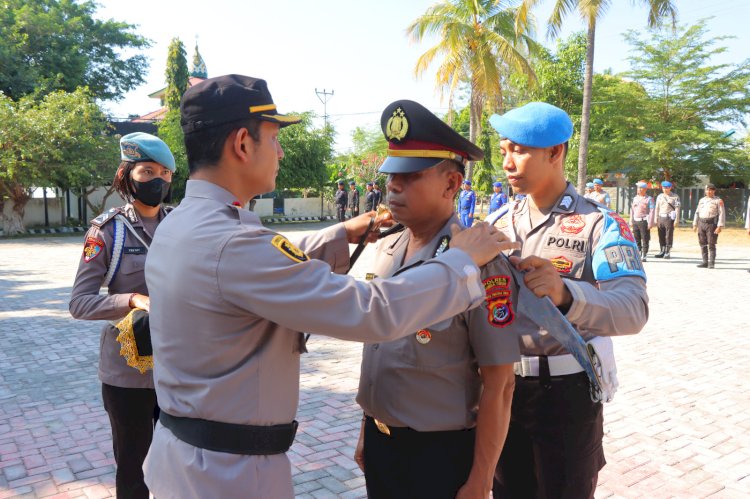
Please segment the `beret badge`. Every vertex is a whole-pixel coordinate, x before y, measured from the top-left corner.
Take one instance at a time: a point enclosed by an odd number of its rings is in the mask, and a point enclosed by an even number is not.
[[[385,133],[386,137],[389,141],[398,142],[402,141],[407,135],[409,128],[409,123],[406,115],[402,108],[398,107],[389,119],[386,125],[386,131]]]

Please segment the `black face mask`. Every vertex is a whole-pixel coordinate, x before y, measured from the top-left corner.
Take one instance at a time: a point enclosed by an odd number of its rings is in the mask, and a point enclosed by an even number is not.
[[[167,182],[160,178],[156,178],[147,182],[139,182],[132,179],[132,183],[134,188],[133,197],[148,206],[155,207],[160,205],[170,193],[171,183]]]

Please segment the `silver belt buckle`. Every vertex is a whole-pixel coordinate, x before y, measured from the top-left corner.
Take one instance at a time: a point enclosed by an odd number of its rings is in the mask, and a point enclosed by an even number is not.
[[[530,361],[528,357],[522,357],[520,362],[514,363],[514,373],[519,376],[524,377],[531,375]]]

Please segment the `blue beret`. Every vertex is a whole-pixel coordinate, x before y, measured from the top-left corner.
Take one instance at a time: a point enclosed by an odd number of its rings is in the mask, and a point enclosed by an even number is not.
[[[463,184],[468,185],[472,185],[472,182],[469,180],[464,180]]]
[[[594,183],[592,182],[587,182],[586,185],[587,188],[592,188],[594,187]]]
[[[174,172],[175,170],[175,160],[167,144],[157,137],[147,133],[139,132],[135,132],[123,136],[120,140],[121,160],[137,162],[150,161],[156,162]]]
[[[343,180],[338,180],[337,183],[339,185],[345,185],[345,181]]]
[[[356,182],[354,181],[349,181],[349,185],[356,185]]]
[[[636,183],[636,187],[641,188],[647,188],[648,186],[648,184],[646,182],[640,181]]]
[[[662,183],[661,181],[661,186],[667,188],[672,187],[672,183],[668,181],[663,181]]]
[[[531,102],[519,108],[514,109],[502,115],[492,115],[489,120],[492,127],[503,137],[517,144],[538,148],[549,147],[564,143],[569,140],[573,132],[573,123],[565,111],[555,106],[541,102]]]
[[[373,184],[372,182],[368,182],[367,181],[366,186],[371,186],[372,188]]]
[[[594,184],[603,185],[603,181],[601,179],[595,178],[592,183]]]
[[[493,187],[502,187],[502,182],[497,181],[499,182],[493,182]]]

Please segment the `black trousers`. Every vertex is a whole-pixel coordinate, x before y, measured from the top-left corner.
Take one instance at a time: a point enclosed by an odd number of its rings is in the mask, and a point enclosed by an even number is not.
[[[602,404],[592,402],[589,393],[589,382],[584,372],[567,376],[551,377],[516,377],[509,431],[496,471],[493,492],[495,499],[578,499],[593,498],[600,470],[606,463],[602,447],[603,429],[603,417]]]
[[[142,467],[151,442],[155,423],[158,418],[158,410],[155,389],[124,388],[103,384],[102,389],[103,402],[111,423],[114,455],[117,464],[116,477],[117,499],[148,499],[149,492],[144,482]]]
[[[359,214],[359,207],[357,206],[355,207],[351,207],[350,209],[352,218],[358,216]]]
[[[638,247],[642,252],[647,253],[649,248],[650,236],[650,231],[648,227],[648,221],[644,220],[640,221],[633,221],[632,228],[633,226],[633,235],[636,241]]]
[[[347,209],[345,205],[337,205],[337,217],[340,222],[342,222],[346,220],[346,209]]]
[[[718,226],[711,218],[710,221],[703,221],[703,219],[699,219],[697,227],[698,229],[698,233],[699,243],[702,248],[707,246],[709,251],[710,252],[715,254],[718,235],[714,232]]]
[[[460,487],[467,481],[473,462],[475,429],[465,430],[429,432],[419,432],[408,429],[392,429],[391,436],[380,433],[372,419],[368,418],[365,423],[364,457],[366,486],[369,499],[454,499]]]
[[[663,217],[659,216],[658,219],[657,228],[660,246],[665,247],[667,246],[672,247],[673,243],[673,237],[674,227],[675,221],[668,217]]]

